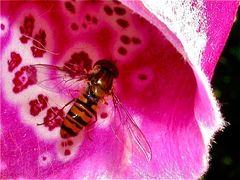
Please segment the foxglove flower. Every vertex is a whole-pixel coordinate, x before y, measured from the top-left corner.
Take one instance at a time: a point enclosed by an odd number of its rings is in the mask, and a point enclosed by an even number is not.
[[[197,179],[207,170],[209,159],[208,154],[210,143],[215,132],[224,127],[224,122],[220,115],[217,103],[213,96],[209,82],[233,22],[238,5],[237,1],[225,1],[221,2],[209,1],[120,1],[70,1],[36,1],[7,1],[1,2],[0,32],[1,38],[1,157],[0,165],[1,178],[85,178],[89,179],[104,178],[120,178]],[[111,129],[114,119],[114,108],[111,102],[103,103],[98,110],[98,122],[87,132],[72,140],[64,140],[60,138],[59,132],[62,119],[66,114],[66,109],[61,109],[69,100],[68,93],[57,93],[62,92],[56,84],[48,89],[38,84],[39,72],[32,64],[52,64],[80,72],[90,71],[94,62],[100,59],[113,59],[118,67],[120,75],[114,84],[114,91],[136,122],[148,141],[152,152],[152,159],[148,161],[135,151],[130,138],[125,145],[117,139],[115,132]]]

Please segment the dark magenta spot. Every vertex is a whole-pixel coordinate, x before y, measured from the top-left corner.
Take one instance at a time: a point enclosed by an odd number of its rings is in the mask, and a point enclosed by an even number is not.
[[[48,127],[49,131],[50,131],[57,127],[61,127],[60,126],[62,123],[64,118],[64,114],[63,110],[58,108],[59,107],[52,107],[48,109],[47,112],[46,116],[44,118],[44,126]]]
[[[87,24],[83,23],[82,26],[85,30],[87,28]]]
[[[78,25],[76,23],[72,23],[71,26],[72,30],[76,31],[77,30],[79,29]]]
[[[28,43],[26,42],[30,39],[28,37],[24,36],[25,35],[29,36],[30,38],[32,35],[32,34],[34,27],[34,23],[35,21],[32,15],[28,15],[30,16],[26,16],[24,19],[24,23],[21,27],[20,25],[20,33],[23,34],[23,36],[20,37],[20,41],[23,43]]]
[[[48,97],[41,94],[39,94],[37,99],[31,100],[29,103],[30,109],[30,113],[32,116],[36,116],[43,110],[47,107],[48,99]]]
[[[67,149],[66,149],[64,153],[65,156],[67,156],[71,154],[71,151]]]
[[[136,37],[132,37],[132,42],[135,44],[141,44],[141,40],[140,39]]]
[[[120,38],[120,40],[123,42],[121,43],[128,44],[130,43],[130,38],[128,36],[124,35],[123,34]]]
[[[42,158],[43,162],[44,161],[48,158],[44,156]]]
[[[75,13],[75,9],[74,5],[70,2],[65,2],[65,8],[70,12],[74,14]]]
[[[73,144],[74,143],[70,140],[67,141],[67,142],[69,146],[72,146]]]
[[[20,55],[21,54],[19,54],[15,52],[11,52],[11,58],[12,59],[8,60],[8,71],[11,72],[21,63],[22,59]]]
[[[15,76],[13,80],[12,81],[14,85],[13,90],[14,93],[18,93],[25,89],[29,86],[37,83],[37,71],[35,67],[31,66],[23,66],[20,70],[15,73]]]
[[[34,37],[33,44],[33,46],[31,46],[32,55],[35,57],[43,57],[43,54],[47,51],[43,50],[46,45],[46,32],[44,30],[40,29],[38,33],[38,35],[37,33]]]
[[[138,77],[140,80],[147,80],[147,75],[143,74],[139,74]]]
[[[122,55],[126,55],[127,53],[127,52],[126,48],[123,47],[119,47],[118,49],[118,53]]]
[[[111,7],[107,5],[105,5],[104,8],[105,13],[110,16],[113,15],[113,11]]]
[[[121,16],[126,14],[126,10],[124,8],[120,7],[114,7],[114,10],[117,15]]]
[[[86,51],[81,51],[79,52],[77,54],[77,52],[71,55],[71,59],[68,61],[64,63],[64,65],[63,69],[67,72],[68,72],[70,76],[74,78],[75,76],[79,75],[79,73],[87,71],[91,71],[90,70],[92,67],[92,60],[89,58],[88,53],[84,52]]]
[[[107,118],[108,116],[109,115],[105,112],[101,113],[100,117],[103,119]]]
[[[91,16],[88,14],[87,13],[85,17],[87,21],[91,21]]]
[[[95,17],[93,17],[92,20],[93,24],[97,24],[98,23],[98,19]]]
[[[1,24],[1,30],[4,30],[5,29],[5,25],[3,24]]]
[[[117,21],[116,21],[118,25],[122,27],[123,28],[127,28],[129,25],[128,21],[127,21],[123,19],[117,19]]]

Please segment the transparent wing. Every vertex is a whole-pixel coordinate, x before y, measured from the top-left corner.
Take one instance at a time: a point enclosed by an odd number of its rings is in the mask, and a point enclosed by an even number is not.
[[[88,73],[81,71],[76,72],[66,68],[67,67],[60,67],[52,65],[46,64],[33,64],[35,65],[30,65],[37,69],[37,75],[38,85],[50,91],[72,95],[79,91],[81,89],[82,85],[82,80],[87,79],[88,75]]]
[[[121,103],[118,97],[114,94],[113,95],[113,101],[117,115],[117,116],[119,116],[112,121],[116,121],[114,123],[119,123],[117,122],[118,120],[120,121],[119,124],[115,125],[115,130],[114,130],[117,137],[120,141],[124,142],[124,138],[129,135],[131,139],[132,139],[134,144],[131,145],[135,146],[134,145],[143,153],[147,160],[148,161],[150,161],[152,157],[152,153],[151,148],[147,140],[142,132],[135,122],[131,115],[130,114],[127,110]]]

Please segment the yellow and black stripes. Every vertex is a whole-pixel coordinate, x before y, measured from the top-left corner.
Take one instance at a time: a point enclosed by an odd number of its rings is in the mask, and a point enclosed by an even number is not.
[[[96,111],[98,100],[88,89],[83,95],[76,99],[73,105],[69,111],[68,112],[61,126],[61,130],[60,133],[62,138],[67,138],[72,137],[78,135],[78,133],[92,121],[92,118],[96,116]]]
[[[113,83],[113,79],[118,77],[118,70],[116,66],[111,61],[106,59],[98,60],[94,65],[93,69],[89,75],[87,79],[88,86],[86,90],[80,97],[76,99],[73,105],[67,114],[61,126],[60,133],[62,138],[67,138],[77,136],[79,132],[91,122],[93,117],[96,117],[96,111],[98,103],[100,99],[104,99],[105,96],[110,94],[112,89]]]

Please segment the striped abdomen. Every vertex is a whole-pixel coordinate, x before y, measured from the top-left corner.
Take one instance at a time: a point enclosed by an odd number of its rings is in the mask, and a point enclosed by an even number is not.
[[[86,92],[82,94],[79,98],[76,99],[73,105],[69,111],[68,112],[61,126],[61,128],[60,133],[62,138],[67,138],[77,136],[81,130],[89,124],[96,115],[96,111],[98,100],[88,89]]]
[[[113,63],[108,60],[103,59],[96,62],[94,66],[93,70],[88,79],[88,86],[87,90],[83,94],[83,95],[76,99],[73,105],[67,114],[61,126],[60,134],[62,138],[67,138],[77,136],[81,130],[85,127],[92,121],[93,117],[96,117],[96,110],[99,99],[102,99],[106,95],[110,94],[112,89],[113,81],[114,78],[117,78],[118,74],[118,69]]]

